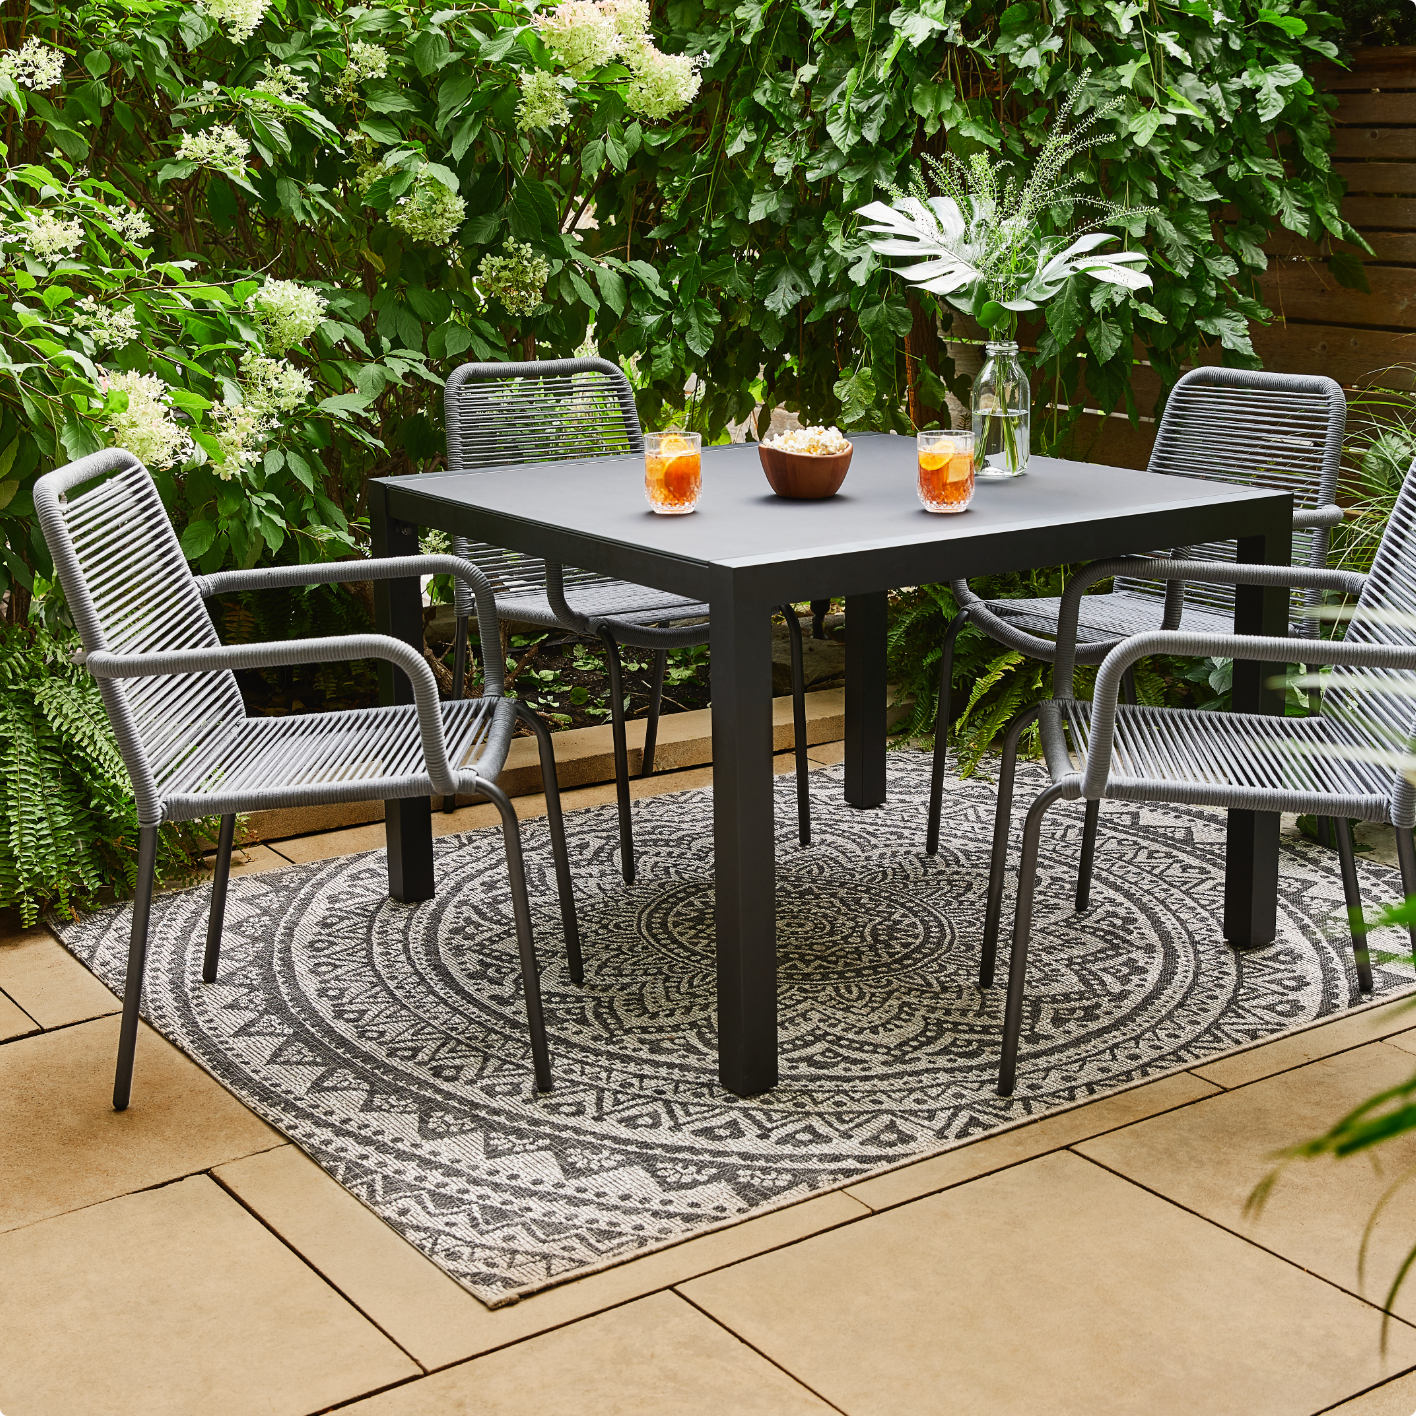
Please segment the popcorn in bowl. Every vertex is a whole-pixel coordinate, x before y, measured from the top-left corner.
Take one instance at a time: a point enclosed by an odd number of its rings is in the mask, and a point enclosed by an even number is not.
[[[851,450],[851,444],[836,427],[811,426],[803,429],[787,429],[763,440],[762,446],[789,453],[821,456],[840,455]]]

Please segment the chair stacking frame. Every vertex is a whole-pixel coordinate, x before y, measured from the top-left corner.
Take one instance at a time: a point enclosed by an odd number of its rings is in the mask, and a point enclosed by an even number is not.
[[[538,737],[564,933],[573,977],[583,973],[550,733],[537,715],[504,694],[501,657],[488,657],[484,697],[442,704],[431,669],[417,649],[377,633],[237,646],[221,646],[205,603],[213,595],[235,591],[452,573],[472,594],[485,644],[499,642],[494,596],[484,574],[457,556],[419,556],[228,572],[199,577],[192,575],[151,477],[135,456],[108,449],[41,476],[34,492],[37,514],[81,640],[83,661],[97,682],[136,796],[139,825],[137,877],[114,1093],[114,1109],[125,1110],[130,1098],[159,826],[218,814],[221,824],[202,981],[216,981],[236,814],[260,809],[462,793],[490,798],[501,817],[537,1088],[549,1090],[551,1075],[517,817],[497,780],[519,719]],[[234,670],[359,659],[385,659],[406,675],[414,690],[411,704],[284,718],[248,718]]]
[[[1000,774],[984,935],[981,987],[991,986],[999,932],[1016,760],[1022,732],[1036,720],[1051,784],[1034,799],[1025,817],[998,1093],[1009,1096],[1014,1088],[1041,828],[1045,814],[1057,801],[1084,799],[1087,803],[1076,907],[1085,909],[1100,800],[1161,801],[1265,812],[1296,812],[1337,819],[1335,832],[1359,990],[1370,992],[1372,980],[1348,819],[1391,824],[1395,830],[1403,890],[1416,895],[1416,790],[1400,768],[1416,748],[1416,472],[1407,477],[1369,575],[1324,570],[1173,561],[1158,570],[1131,557],[1097,564],[1073,579],[1061,601],[1053,698],[1015,719],[1007,734]],[[1313,591],[1338,590],[1358,597],[1342,641],[1151,631],[1129,638],[1111,650],[1100,666],[1091,703],[1076,699],[1077,625],[1084,589],[1102,578],[1139,573],[1191,581],[1203,576],[1223,585],[1285,586]],[[1306,717],[1268,716],[1135,706],[1119,702],[1124,674],[1139,658],[1159,652],[1193,656],[1227,655],[1281,665],[1300,655],[1308,666],[1330,665],[1318,713]]]
[[[448,469],[461,472],[544,462],[619,457],[643,453],[644,441],[630,384],[618,365],[594,357],[511,363],[468,363],[453,371],[444,387]],[[623,879],[630,884],[636,878],[620,646],[652,650],[654,667],[641,770],[643,777],[653,774],[668,649],[708,643],[708,606],[690,599],[583,570],[571,569],[458,536],[451,539],[453,552],[480,568],[494,589],[501,618],[564,631],[603,643],[608,663]],[[791,637],[799,841],[810,845],[810,814],[801,630],[793,608],[782,606]],[[461,695],[467,663],[467,625],[473,606],[471,591],[459,581],[455,589],[454,696]]]
[[[1291,491],[1295,503],[1292,563],[1318,570],[1326,568],[1330,528],[1343,519],[1335,500],[1347,406],[1340,386],[1330,378],[1205,366],[1185,373],[1169,394],[1148,468],[1151,472]],[[1080,606],[1075,657],[1080,664],[1099,664],[1120,641],[1134,634],[1160,629],[1212,634],[1227,634],[1233,626],[1233,585],[1160,577],[1147,559],[1136,561],[1130,574],[1118,575],[1112,593],[1088,597]],[[951,712],[951,678],[954,643],[965,624],[974,623],[1001,646],[1047,662],[1056,662],[1060,597],[984,601],[962,580],[951,584],[959,610],[946,631],[943,643],[926,853],[937,853],[943,777]],[[1296,586],[1290,602],[1294,633],[1315,638],[1318,624],[1306,611],[1321,601],[1321,589]],[[1234,542],[1180,548],[1167,554],[1173,561],[1234,563]],[[1134,684],[1128,674],[1124,689],[1134,702]]]

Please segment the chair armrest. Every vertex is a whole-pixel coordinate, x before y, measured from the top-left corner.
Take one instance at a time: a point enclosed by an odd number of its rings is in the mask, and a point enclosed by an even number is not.
[[[1273,663],[1302,662],[1313,666],[1326,664],[1394,670],[1416,670],[1416,645],[1395,645],[1316,640],[1299,640],[1285,637],[1238,635],[1209,635],[1170,631],[1152,631],[1129,637],[1109,653],[1098,670],[1092,709],[1087,758],[1083,775],[1082,796],[1089,798],[1100,796],[1109,778],[1117,705],[1125,671],[1138,660],[1157,653],[1196,657],[1224,655]]]
[[[436,680],[428,663],[413,647],[391,636],[369,634],[124,655],[101,650],[78,656],[94,677],[101,679],[126,679],[344,661],[360,658],[385,659],[403,670],[412,684],[424,754],[433,788],[438,794],[451,795],[457,791],[457,779],[448,761]]]
[[[1293,529],[1318,528],[1331,527],[1341,523],[1344,519],[1343,509],[1336,504],[1330,503],[1309,509],[1295,508],[1293,515]]]
[[[1335,589],[1359,596],[1366,583],[1366,576],[1352,572],[1289,566],[1276,566],[1139,557],[1127,557],[1093,563],[1076,574],[1065,588],[1059,612],[1054,684],[1068,683],[1067,697],[1075,697],[1074,677],[1077,628],[1081,598],[1086,588],[1100,580],[1124,574],[1143,579],[1284,587]],[[1165,647],[1155,651],[1183,656],[1187,651],[1178,647],[1179,631],[1166,629]],[[1237,657],[1263,657],[1245,652]]]
[[[447,573],[470,585],[475,595],[480,636],[483,649],[483,672],[487,693],[498,697],[504,690],[504,667],[500,646],[500,630],[492,585],[480,568],[460,556],[450,554],[376,558],[222,572],[193,578],[204,600],[218,594],[309,585],[370,580],[384,580]]]

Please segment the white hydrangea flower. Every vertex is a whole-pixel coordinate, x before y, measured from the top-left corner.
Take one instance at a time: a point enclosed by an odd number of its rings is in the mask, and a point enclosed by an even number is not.
[[[254,353],[244,357],[241,365],[242,385],[244,406],[257,418],[272,420],[279,413],[293,413],[307,401],[313,391],[313,383],[305,373],[290,362]]]
[[[233,42],[241,43],[250,38],[259,26],[271,0],[198,0],[199,8],[217,22],[226,26]]]
[[[325,297],[318,291],[293,281],[268,278],[263,287],[252,294],[246,303],[265,332],[271,348],[283,351],[306,340],[324,320],[327,304]]]
[[[65,57],[59,50],[44,44],[35,37],[28,38],[18,51],[7,51],[0,55],[0,73],[10,78],[18,87],[37,92],[45,92],[56,86],[62,79]]]
[[[217,125],[200,132],[183,134],[177,154],[178,159],[194,162],[202,166],[230,172],[242,169],[250,152],[250,143],[228,125]]]
[[[33,212],[28,221],[25,241],[28,249],[37,259],[47,262],[76,255],[84,241],[84,227],[78,219],[65,220],[51,211],[41,209]]]
[[[95,345],[101,348],[117,348],[127,343],[138,335],[139,323],[131,306],[104,307],[91,296],[85,296],[78,301],[71,319],[74,328],[89,335]]]
[[[544,70],[530,70],[521,72],[518,80],[522,94],[515,111],[515,118],[518,128],[525,133],[534,130],[549,130],[555,126],[566,124],[570,118],[565,92],[555,77]]]
[[[389,214],[390,223],[413,238],[438,246],[446,245],[452,240],[466,215],[465,200],[424,169],[419,170],[411,191],[399,199]]]
[[[153,230],[152,223],[145,213],[129,208],[110,211],[108,219],[126,241],[137,243],[143,241]]]
[[[703,57],[665,54],[646,41],[626,48],[624,58],[632,76],[624,99],[632,112],[651,119],[665,119],[688,104],[698,95],[702,80],[698,72]]]
[[[612,61],[620,51],[621,39],[614,16],[594,0],[564,0],[548,15],[537,15],[534,21],[537,30],[546,45],[572,75],[579,77]]]
[[[211,433],[223,451],[223,460],[212,467],[219,478],[228,481],[237,476],[243,467],[256,464],[260,459],[265,444],[272,429],[271,421],[248,404],[242,405],[220,404],[210,410]]]
[[[173,420],[170,395],[166,384],[158,375],[145,375],[131,371],[104,372],[99,382],[104,391],[117,390],[128,394],[128,406],[124,411],[107,414],[106,422],[115,440],[114,444],[130,452],[150,469],[163,470],[184,461],[191,451],[192,444],[187,432]]]
[[[255,93],[272,97],[289,103],[302,102],[307,96],[309,89],[309,81],[286,65],[274,65],[267,62],[264,75],[254,86]],[[263,99],[252,99],[254,107],[269,110],[277,109],[278,105],[272,104]]]
[[[347,96],[352,95],[357,84],[367,80],[385,77],[388,69],[388,53],[380,46],[364,41],[356,40],[350,45],[347,64],[340,77],[338,87]]]
[[[622,41],[633,42],[647,38],[650,13],[649,0],[599,0],[601,11],[611,17],[616,30]]]
[[[477,272],[479,287],[485,297],[498,299],[508,313],[514,315],[531,315],[541,302],[545,284],[549,276],[549,263],[541,256],[537,255],[529,244],[519,244],[513,240],[506,242],[504,256],[485,255],[479,264]]]

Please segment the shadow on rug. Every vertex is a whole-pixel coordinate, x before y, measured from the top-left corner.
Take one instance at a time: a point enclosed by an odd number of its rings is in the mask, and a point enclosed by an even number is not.
[[[1104,804],[1091,909],[1078,916],[1070,903],[1082,822],[1080,803],[1048,815],[1016,1097],[995,1096],[1004,991],[976,987],[994,795],[989,781],[949,782],[940,856],[922,855],[929,758],[892,752],[887,806],[861,813],[843,805],[840,768],[812,773],[815,844],[796,846],[792,778],[777,779],[781,1085],[764,1097],[742,1101],[717,1084],[710,788],[636,803],[639,883],[620,882],[613,806],[576,812],[567,820],[588,971],[583,991],[567,977],[545,822],[523,823],[556,1086],[546,1097],[534,1094],[499,832],[483,830],[437,841],[438,898],[412,907],[388,901],[382,851],[232,880],[219,982],[199,982],[209,889],[162,896],[154,904],[144,1017],[453,1277],[490,1305],[1266,1039],[1358,1003],[1335,853],[1285,838],[1276,943],[1240,956],[1221,940],[1225,814],[1216,810]],[[129,910],[118,907],[58,928],[67,947],[116,992],[126,957]],[[1362,862],[1365,898],[1377,904],[1400,893],[1396,871]],[[1378,996],[1411,988],[1410,968],[1378,965]],[[1021,811],[1043,779],[1024,768],[1017,799]],[[1405,937],[1389,930],[1372,945],[1399,951]],[[142,1049],[134,1091],[142,1105]]]

